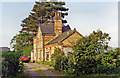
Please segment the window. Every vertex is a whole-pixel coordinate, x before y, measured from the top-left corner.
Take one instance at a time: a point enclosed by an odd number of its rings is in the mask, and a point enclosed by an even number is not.
[[[46,55],[46,60],[49,60],[49,52],[47,52]]]
[[[41,52],[41,60],[43,58],[42,55],[42,49]]]

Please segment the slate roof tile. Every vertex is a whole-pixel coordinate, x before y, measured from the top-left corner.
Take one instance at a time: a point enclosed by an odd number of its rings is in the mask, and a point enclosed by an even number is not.
[[[39,25],[41,30],[42,34],[55,34],[54,27],[54,25]],[[62,26],[62,33],[66,31],[71,30],[70,26],[68,25],[66,26]]]
[[[40,27],[42,34],[55,34],[54,29],[54,25],[40,25]]]
[[[63,26],[62,29],[62,33],[66,31],[71,30],[70,26],[68,24],[67,26]]]
[[[72,34],[74,31],[75,30],[69,30],[65,32],[53,39],[47,43],[45,44],[47,45],[59,42],[60,41]]]

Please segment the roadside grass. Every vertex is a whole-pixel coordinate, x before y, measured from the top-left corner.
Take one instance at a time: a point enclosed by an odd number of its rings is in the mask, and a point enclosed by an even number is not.
[[[42,62],[35,62],[35,63],[43,65],[45,65],[47,69],[53,73],[57,76],[71,76],[69,75],[63,71],[58,71],[53,68],[55,67],[50,66],[49,62],[44,62],[43,64],[43,60]]]
[[[33,67],[33,69],[37,71],[41,71],[41,68],[39,67]]]
[[[65,71],[60,71],[53,69],[47,69],[56,75],[57,76],[73,76],[71,75],[70,75],[64,72]]]
[[[43,70],[39,67],[33,67],[33,68],[37,73],[39,76],[46,76],[45,71]]]
[[[52,66],[49,65],[51,64],[47,64],[44,62],[45,63],[39,62],[34,62],[41,65],[43,65],[48,69],[54,69],[54,67]]]
[[[51,66],[51,62],[47,61],[42,61],[38,62],[34,62],[38,64],[42,64]]]
[[[64,71],[59,71],[54,69],[54,67],[50,66],[50,63],[48,62],[44,62],[43,64],[43,60],[42,62],[34,62],[38,64],[45,65],[48,69],[48,70],[52,72],[57,76],[62,76],[60,77],[64,76],[62,77],[66,76],[67,77],[68,76],[70,78],[71,77],[72,78],[73,76],[77,78],[111,78],[112,77],[113,78],[120,77],[120,73],[118,74],[95,74],[83,75],[79,76],[71,75]]]

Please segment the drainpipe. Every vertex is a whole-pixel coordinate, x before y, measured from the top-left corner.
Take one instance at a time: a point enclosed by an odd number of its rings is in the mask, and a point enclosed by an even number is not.
[[[45,34],[43,34],[43,63],[45,60],[45,53],[44,42],[44,38]]]
[[[36,38],[36,63],[37,61],[37,53],[38,55],[37,50],[37,35]]]

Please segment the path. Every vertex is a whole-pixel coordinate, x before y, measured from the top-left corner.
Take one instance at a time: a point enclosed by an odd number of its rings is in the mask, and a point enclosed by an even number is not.
[[[34,63],[24,63],[24,75],[27,76],[57,76],[55,74],[48,70],[49,69],[50,69],[48,66],[44,65],[42,65]]]

